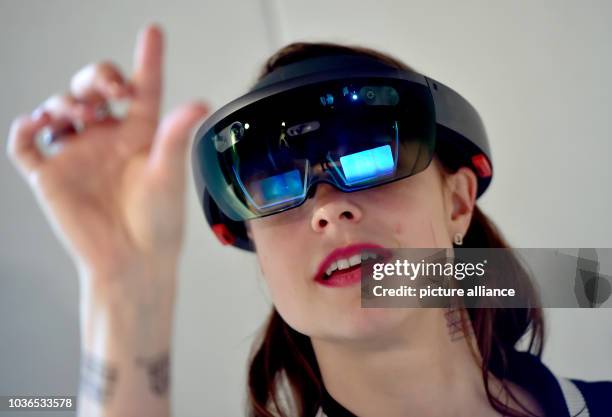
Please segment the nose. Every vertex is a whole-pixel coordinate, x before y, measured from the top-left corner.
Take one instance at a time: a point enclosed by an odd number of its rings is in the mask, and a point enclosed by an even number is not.
[[[361,220],[362,214],[362,210],[346,196],[348,195],[336,189],[331,185],[326,183],[319,183],[316,187],[314,198],[314,207],[311,222],[312,229],[317,232],[322,232],[332,227],[344,224],[356,224]]]

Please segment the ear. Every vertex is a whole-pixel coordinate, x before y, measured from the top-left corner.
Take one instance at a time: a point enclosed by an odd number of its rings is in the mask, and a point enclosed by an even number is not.
[[[253,242],[253,237],[251,229],[250,221],[245,219],[244,224],[248,238],[249,238],[249,240]]]
[[[471,220],[475,204],[477,187],[477,177],[473,170],[465,166],[458,169],[455,173],[449,175],[447,179],[447,186],[444,194],[446,211],[447,227],[452,240],[457,232],[465,236]]]

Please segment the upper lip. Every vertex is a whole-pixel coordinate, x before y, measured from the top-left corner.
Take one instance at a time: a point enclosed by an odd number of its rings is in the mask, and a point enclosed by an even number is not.
[[[367,243],[358,243],[335,249],[327,255],[319,265],[317,272],[314,277],[315,280],[322,279],[326,271],[335,260],[347,258],[360,252],[366,250],[380,255],[386,258],[391,255],[391,251],[377,244],[365,242]]]

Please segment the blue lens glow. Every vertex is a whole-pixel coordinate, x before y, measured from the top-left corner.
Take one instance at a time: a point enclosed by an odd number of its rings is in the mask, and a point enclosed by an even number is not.
[[[303,200],[306,193],[302,185],[306,180],[305,176],[308,171],[309,167],[307,159],[303,170],[296,169],[260,180],[255,180],[250,182],[248,188],[242,181],[236,169],[236,164],[232,168],[235,175],[234,177],[250,204],[258,210],[263,212],[268,211],[267,209],[290,204],[294,202]],[[304,175],[303,180],[299,175]]]
[[[283,203],[296,198],[301,198],[304,192],[302,180],[299,170],[295,169],[294,170],[266,178],[255,183],[260,188],[264,205],[262,208]]]
[[[385,145],[379,147],[347,155],[340,157],[340,161],[341,165],[347,185],[365,181],[387,175],[394,171],[394,162],[390,145]]]
[[[353,100],[357,100],[358,99],[358,95],[357,94],[353,94],[352,97]]]

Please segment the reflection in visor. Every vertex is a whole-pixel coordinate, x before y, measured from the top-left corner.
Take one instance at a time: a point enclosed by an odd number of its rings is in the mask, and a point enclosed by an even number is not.
[[[260,188],[263,200],[268,203],[261,208],[283,203],[296,198],[301,198],[303,195],[303,186],[299,171],[295,169],[285,173],[273,176],[256,182],[256,186]]]
[[[344,174],[344,178],[347,185],[352,185],[356,183],[365,181],[387,175],[394,172],[395,165],[392,154],[390,145],[386,145],[340,157],[340,163]]]
[[[305,194],[304,187],[300,172],[297,168],[287,172],[251,182],[247,188],[239,179],[239,183],[250,203],[259,210],[279,205],[296,200],[302,200]]]

